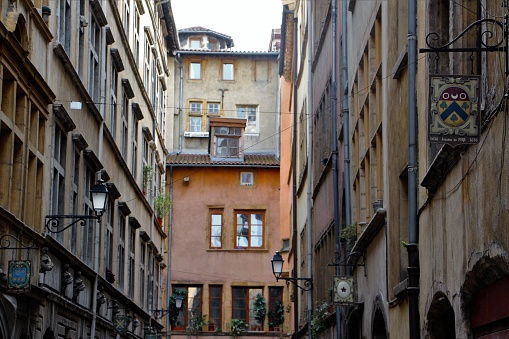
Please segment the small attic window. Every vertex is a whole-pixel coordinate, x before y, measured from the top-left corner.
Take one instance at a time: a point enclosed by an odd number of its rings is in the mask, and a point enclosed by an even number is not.
[[[253,172],[241,172],[240,175],[240,185],[243,186],[253,186],[254,184],[254,176]]]

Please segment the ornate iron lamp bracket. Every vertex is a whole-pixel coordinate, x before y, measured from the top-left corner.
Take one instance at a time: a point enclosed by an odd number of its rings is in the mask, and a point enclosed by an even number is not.
[[[286,285],[289,286],[290,282],[300,289],[304,291],[309,291],[313,289],[313,280],[310,278],[303,278],[283,277],[277,277],[276,275],[276,281],[282,280],[286,280]],[[303,281],[303,286],[299,286],[299,281]]]
[[[97,216],[93,215],[46,215],[46,221],[45,226],[48,232],[55,234],[56,233],[60,233],[73,226],[74,225],[79,223],[80,226],[86,226],[86,220],[101,220]],[[60,219],[75,219],[71,223],[60,229]]]
[[[509,75],[508,42],[509,31],[508,30],[508,15],[504,15],[504,22],[489,18],[477,20],[471,24],[460,33],[453,39],[444,45],[438,46],[436,44],[439,39],[439,35],[433,32],[428,34],[426,37],[426,44],[428,48],[423,48],[418,51],[421,53],[439,53],[468,52],[504,52],[505,56],[505,76]],[[476,46],[472,47],[454,48],[450,46],[460,39],[470,31],[479,29],[479,37],[480,43]]]

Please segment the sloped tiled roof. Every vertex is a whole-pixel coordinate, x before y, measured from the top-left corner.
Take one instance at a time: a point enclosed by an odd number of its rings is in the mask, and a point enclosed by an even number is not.
[[[174,154],[176,153],[168,155],[167,164],[174,166],[217,166],[240,167],[279,167],[279,161],[274,154],[246,154],[244,157],[244,161],[226,160],[212,160],[208,154]]]
[[[191,27],[182,29],[179,30],[179,34],[182,33],[196,33],[200,32],[218,35],[218,36],[222,36],[224,38],[228,39],[232,39],[232,37],[228,35],[220,33],[219,32],[208,29],[201,26],[193,26],[195,27]]]

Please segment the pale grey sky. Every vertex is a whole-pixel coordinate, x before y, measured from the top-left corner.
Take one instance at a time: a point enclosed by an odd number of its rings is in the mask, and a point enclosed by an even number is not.
[[[280,28],[281,24],[283,7],[280,0],[176,0],[170,0],[177,29],[187,28],[197,26],[201,26],[232,37],[234,41],[235,46],[232,50],[239,51],[268,51],[271,34],[273,28]]]

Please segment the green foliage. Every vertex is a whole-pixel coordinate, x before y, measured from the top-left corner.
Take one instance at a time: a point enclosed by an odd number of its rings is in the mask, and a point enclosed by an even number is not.
[[[318,305],[315,309],[313,314],[313,318],[311,322],[311,335],[313,339],[317,339],[319,334],[323,332],[327,328],[326,323],[327,318],[330,314],[329,309],[330,305],[326,302],[322,302],[324,303]]]
[[[280,302],[276,301],[269,312],[269,327],[279,327],[283,324],[285,319],[284,312],[284,305]]]
[[[264,297],[259,293],[258,293],[255,298],[254,304],[253,306],[254,318],[257,320],[259,324],[263,325],[263,323],[265,319],[267,311],[266,306],[266,301]]]
[[[171,207],[172,203],[170,196],[167,194],[161,193],[155,198],[154,203],[154,208],[156,212],[157,216],[162,217],[168,213]]]
[[[236,319],[232,319],[231,322],[231,333],[234,337],[239,336],[242,332],[242,331],[246,330],[247,326],[246,322],[244,320]]]
[[[169,313],[168,315],[171,327],[173,327],[177,326],[178,315],[182,311],[176,307],[176,296],[182,296],[183,298],[182,308],[186,307],[185,306],[185,301],[187,298],[187,291],[185,290],[180,289],[176,289],[169,299],[169,306],[168,304]]]
[[[357,238],[357,223],[353,223],[353,224],[347,226],[341,230],[340,235],[340,239],[343,241],[355,241]]]
[[[206,315],[202,315],[191,310],[190,314],[189,325],[186,329],[187,331],[192,333],[195,334],[202,331],[204,326],[208,324],[208,322],[206,319]]]
[[[145,191],[148,187],[149,183],[151,180],[153,175],[153,171],[152,167],[148,165],[144,165],[143,168],[143,188]]]

